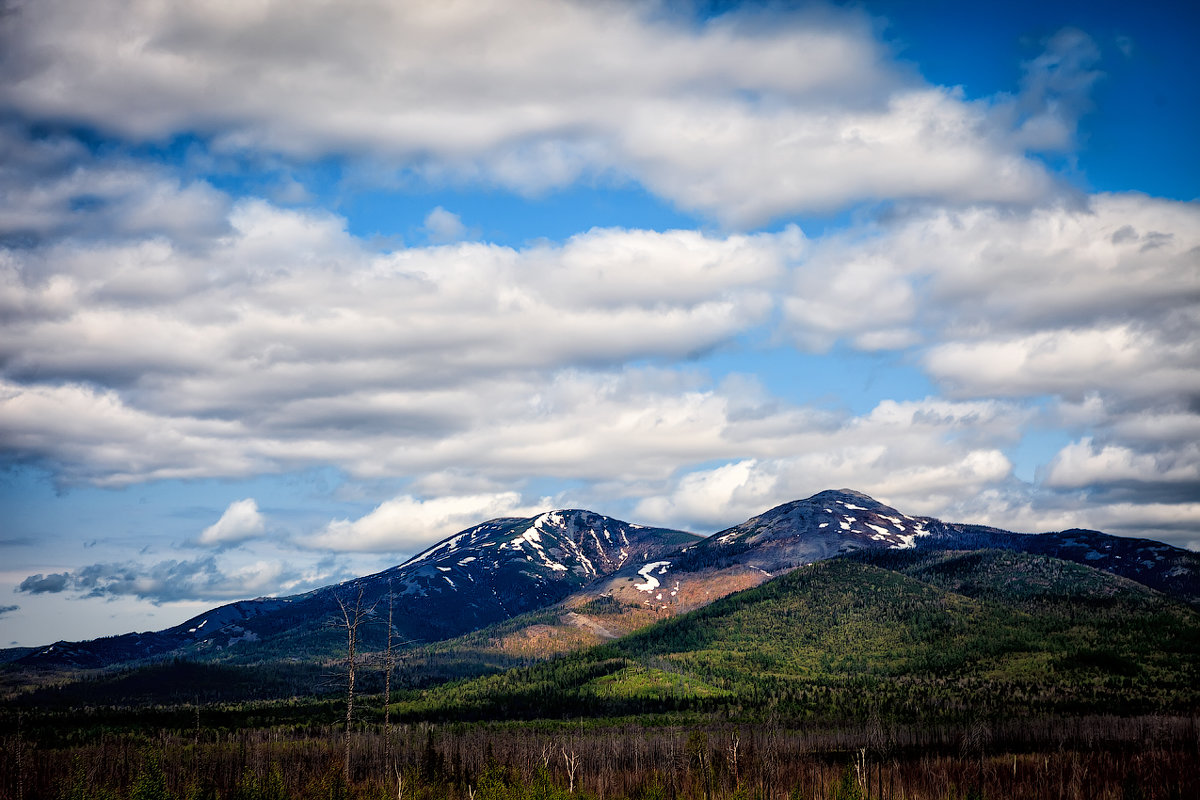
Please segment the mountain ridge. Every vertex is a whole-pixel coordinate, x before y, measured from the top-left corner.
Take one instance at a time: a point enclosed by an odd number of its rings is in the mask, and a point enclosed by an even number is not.
[[[619,609],[642,608],[613,629],[619,633],[659,616],[683,613],[811,563],[865,550],[1004,550],[1035,553],[1078,562],[1137,582],[1200,606],[1200,555],[1162,543],[1080,530],[1039,534],[1015,533],[987,526],[943,522],[934,518],[908,515],[855,490],[826,490],[776,507],[705,538],[682,531],[634,524],[581,509],[554,510],[526,518],[494,518],[451,535],[393,568],[291,597],[248,600],[224,605],[168,629],[72,643],[60,641],[13,659],[17,664],[88,668],[165,657],[212,659],[333,658],[344,642],[317,624],[332,615],[336,596],[363,589],[366,607],[377,605],[390,588],[396,601],[397,633],[403,641],[442,642],[534,611],[562,605],[561,625],[541,629],[548,637],[579,628],[578,641],[607,630],[604,621],[579,611],[590,603],[613,602]],[[371,627],[368,638],[381,636]]]
[[[395,567],[290,597],[247,600],[221,606],[163,631],[126,634],[81,642],[57,642],[14,660],[20,664],[90,668],[131,661],[178,656],[208,658],[235,648],[251,651],[248,656],[264,651],[272,640],[290,654],[307,647],[311,655],[333,655],[340,640],[323,622],[334,615],[338,595],[352,596],[362,587],[364,608],[374,609],[389,592],[394,592],[396,632],[401,640],[442,640],[554,602],[634,558],[651,558],[698,538],[694,534],[633,524],[583,510],[559,510],[524,518],[500,518],[481,523],[444,539]],[[368,627],[368,635],[378,638],[378,632]]]

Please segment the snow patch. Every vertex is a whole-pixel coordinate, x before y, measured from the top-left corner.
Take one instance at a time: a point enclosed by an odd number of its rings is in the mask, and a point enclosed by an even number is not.
[[[860,510],[865,511],[869,509],[845,502],[842,502],[842,505],[846,508],[850,510]]]
[[[646,565],[638,570],[638,574],[644,579],[644,583],[635,584],[635,589],[645,592],[653,592],[660,584],[659,580],[651,574],[654,570],[658,569],[660,575],[665,573],[671,562],[667,561],[658,561]]]

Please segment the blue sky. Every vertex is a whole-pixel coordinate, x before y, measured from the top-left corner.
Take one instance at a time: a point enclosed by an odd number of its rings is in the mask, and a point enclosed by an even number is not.
[[[706,533],[827,487],[860,489],[907,512],[1035,532],[1080,526],[1200,548],[1200,245],[1197,14],[1193,4],[872,2],[829,4],[479,2],[195,3],[42,0],[16,3],[0,25],[0,644],[28,645],[168,626],[221,601],[302,590],[395,564],[445,536],[484,519],[568,506]]]

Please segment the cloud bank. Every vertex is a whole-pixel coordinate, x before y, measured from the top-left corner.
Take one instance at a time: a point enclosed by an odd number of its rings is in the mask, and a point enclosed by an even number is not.
[[[216,550],[147,563],[117,552],[76,570],[40,560],[17,589],[28,595],[217,600],[307,587],[336,573],[260,557],[269,546],[403,556],[488,517],[531,514],[555,504],[613,508],[636,520],[708,532],[829,486],[853,486],[910,511],[1031,531],[1083,526],[1195,544],[1200,524],[1200,351],[1200,213],[1195,202],[1068,188],[1051,165],[1075,158],[1100,74],[1101,47],[1082,30],[1059,30],[1023,65],[1014,91],[983,97],[928,81],[880,40],[880,22],[857,8],[742,8],[704,19],[658,3],[503,2],[394,3],[375,0],[173,4],[162,0],[11,2],[0,22],[0,462],[48,470],[60,487],[150,488],[171,480],[247,480],[327,467],[374,489],[359,508],[272,529],[248,489],[222,491],[212,513],[175,541]],[[583,227],[574,236],[504,245],[479,237],[490,206],[518,194],[559,198],[596,189],[631,189],[697,218],[695,228]],[[874,392],[869,403],[811,401],[839,393],[837,359],[846,354],[912,373],[914,385]],[[393,223],[416,242],[355,234],[356,191],[419,197],[416,216]]]
[[[636,181],[679,205],[736,224],[753,224],[790,211],[836,208],[862,200],[900,198],[966,202],[1025,203],[1044,196],[1054,181],[1026,152],[1065,145],[1094,76],[1095,46],[1080,32],[1052,39],[1044,56],[1029,63],[1023,93],[989,102],[967,101],[957,89],[929,86],[882,47],[866,14],[817,8],[792,12],[740,9],[706,21],[669,12],[660,4],[490,0],[450,4],[309,0],[232,8],[224,2],[199,2],[182,9],[164,0],[98,0],[84,8],[65,0],[18,4],[2,21],[0,44],[6,53],[0,103],[28,117],[92,126],[132,141],[160,142],[186,131],[210,139],[215,152],[265,152],[296,160],[351,153],[434,180],[492,183],[534,193],[589,177]]]
[[[190,600],[230,601],[277,593],[297,593],[328,584],[347,575],[340,571],[328,569],[329,565],[319,565],[315,571],[297,569],[285,563],[265,560],[225,567],[215,556],[190,560],[166,560],[151,564],[130,561],[117,563],[96,563],[63,573],[31,575],[22,581],[17,590],[24,593],[37,594],[72,592],[86,598],[137,597],[157,604]]]

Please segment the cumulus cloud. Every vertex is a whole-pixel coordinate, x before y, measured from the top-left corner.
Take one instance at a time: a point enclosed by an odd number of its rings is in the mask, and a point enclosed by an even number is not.
[[[1196,261],[1200,238],[1200,214],[1195,205],[1132,194],[1091,196],[1086,205],[1051,204],[1023,212],[992,207],[917,210],[832,235],[814,243],[793,274],[793,288],[784,304],[790,330],[800,343],[820,347],[841,339],[853,344],[858,337],[903,332],[908,341],[924,338],[948,345],[1075,331],[1121,331],[1127,341],[1140,335],[1161,336],[1164,344],[1183,341],[1193,319],[1200,282]]]
[[[405,495],[386,501],[364,516],[354,520],[345,519],[332,521],[323,530],[299,540],[302,545],[313,548],[343,551],[392,552],[410,553],[422,549],[454,533],[487,520],[499,517],[527,517],[548,509],[548,500],[539,505],[525,505],[516,491],[491,494],[440,497],[424,500]]]
[[[1195,263],[1200,227],[1194,206],[1133,195],[1101,195],[1086,207],[1052,206],[1022,213],[984,208],[916,212],[813,241],[794,228],[754,235],[608,229],[517,249],[473,242],[372,253],[335,216],[244,201],[232,206],[227,233],[197,249],[157,238],[81,246],[73,240],[7,252],[0,263],[4,374],[0,381],[0,435],[8,452],[45,459],[63,480],[118,486],[151,479],[242,476],[332,462],[360,477],[459,473],[479,489],[434,489],[425,498],[504,493],[533,476],[606,483],[645,500],[645,514],[683,527],[737,520],[693,499],[710,479],[727,484],[753,464],[753,475],[727,491],[727,507],[738,514],[836,483],[909,498],[930,514],[981,487],[1009,481],[1006,449],[1024,422],[1015,416],[1005,440],[977,413],[969,426],[989,432],[968,449],[945,450],[940,427],[914,427],[920,441],[903,445],[915,459],[877,460],[871,442],[854,438],[868,423],[780,403],[764,393],[673,368],[624,366],[635,360],[667,362],[710,350],[771,323],[778,288],[791,287],[782,304],[785,328],[802,345],[821,348],[842,340],[865,350],[904,347],[947,390],[963,399],[1010,398],[996,408],[1019,409],[1029,397],[1058,397],[1057,422],[1139,465],[1151,457],[1171,477],[1189,473],[1196,454],[1166,441],[1196,427],[1186,399],[1196,392]],[[1076,491],[1084,473],[1101,482],[1100,463],[1113,466],[1111,486],[1130,484],[1114,458],[1081,460],[1074,452],[1043,473],[1048,491]],[[686,477],[692,464],[741,464],[709,478]],[[392,547],[375,528],[361,549]],[[888,406],[863,419],[878,427]]]
[[[343,220],[321,213],[282,210],[257,200],[233,206],[229,233],[200,248],[177,248],[168,238],[81,245],[76,240],[0,253],[1,327],[0,432],[7,449],[40,456],[59,467],[64,478],[113,485],[148,479],[240,475],[329,460],[368,475],[395,468],[450,467],[465,439],[487,438],[475,429],[505,414],[519,426],[551,429],[561,423],[538,398],[557,396],[559,413],[575,412],[583,401],[565,388],[586,370],[606,371],[637,358],[683,358],[718,346],[768,318],[772,305],[770,290],[807,245],[795,227],[773,234],[716,236],[693,231],[592,230],[560,244],[539,243],[520,249],[471,242],[374,254],[345,232]]]
[[[229,199],[205,181],[184,179],[163,167],[119,155],[97,159],[81,141],[61,133],[35,137],[27,127],[10,122],[0,124],[0,243],[23,245],[64,236],[101,240],[117,236],[170,236],[185,246],[226,231]]]
[[[1076,439],[1039,471],[1038,491],[1076,507],[1115,503],[1182,501],[1197,490],[1200,452],[1188,445],[1198,428],[1194,399],[1200,396],[1200,348],[1194,334],[1200,315],[1200,212],[1195,205],[1130,194],[1101,194],[1082,205],[1053,204],[1025,211],[991,208],[915,210],[815,241],[792,272],[793,289],[784,302],[785,323],[798,344],[819,351],[839,341],[866,351],[886,347],[909,350],[945,394],[959,398],[1009,398],[1014,402],[1045,401],[1048,411],[1039,424],[1058,426]],[[1058,518],[1041,510],[1011,514],[1014,521],[1051,523]]]
[[[294,158],[354,152],[435,180],[486,180],[530,192],[567,184],[584,175],[634,179],[678,204],[739,224],[800,210],[834,208],[860,199],[895,198],[1028,202],[1052,189],[1046,170],[1024,155],[1028,147],[1060,146],[1079,93],[1089,85],[1087,44],[1070,31],[1049,41],[1046,54],[1029,65],[1021,102],[968,102],[958,90],[926,85],[878,43],[871,20],[857,11],[826,9],[767,13],[745,8],[705,21],[670,13],[657,4],[583,3],[543,0],[441,4],[314,0],[231,9],[225,3],[203,2],[181,10],[167,3],[102,0],[82,10],[73,2],[24,3],[4,18],[0,42],[6,54],[0,101],[29,118],[82,123],[133,141],[164,141],[179,133],[200,132],[217,151],[282,153]]]
[[[239,543],[257,537],[265,531],[266,519],[259,511],[256,501],[251,497],[230,504],[216,523],[204,529],[196,539],[197,545],[223,547]]]
[[[447,243],[463,238],[466,233],[466,228],[459,216],[437,205],[425,218],[424,225],[429,241],[435,243]]]
[[[1185,484],[1193,492],[1200,490],[1200,445],[1195,440],[1179,442],[1175,446],[1154,452],[1138,452],[1130,447],[1114,444],[1100,446],[1089,437],[1064,447],[1048,465],[1047,485],[1057,488],[1079,488],[1108,483],[1162,483]]]
[[[932,347],[925,359],[930,373],[955,389],[977,395],[1001,395],[1020,396],[1050,393],[1077,399],[1087,392],[1105,389],[1129,397],[1155,398],[1200,394],[1200,344],[1195,341],[1173,341],[1159,332],[1129,325],[1039,331],[1024,336],[977,341],[952,342]]]
[[[449,6],[375,3],[173,7],[152,2],[26,3],[0,21],[3,61],[0,104],[49,126],[0,125],[0,437],[4,459],[44,461],[63,480],[118,486],[155,479],[244,476],[333,463],[356,476],[457,475],[452,486],[414,491],[345,526],[364,550],[392,547],[396,507],[423,521],[395,542],[434,535],[441,503],[502,496],[536,475],[617,487],[672,524],[725,522],[715,497],[740,512],[836,484],[907,498],[930,512],[1011,483],[1010,448],[1031,402],[1047,398],[1074,443],[1043,471],[1043,490],[1060,497],[1133,485],[1185,492],[1197,453],[1169,440],[1195,428],[1199,227],[1196,206],[1130,194],[1058,199],[1044,168],[1026,153],[1069,148],[1097,76],[1095,43],[1079,31],[1060,31],[1028,64],[1018,93],[981,101],[924,82],[879,44],[870,20],[857,11],[735,12],[710,20],[682,19],[659,7],[529,0]],[[461,218],[439,206],[424,221],[429,246],[376,253],[336,215],[230,198],[181,171],[125,156],[130,146],[195,135],[199,159],[270,162],[279,181],[262,187],[288,203],[312,199],[282,163],[330,153],[403,178],[540,190],[578,180],[637,181],[662,196],[734,226],[876,198],[900,201],[885,216],[812,241],[794,227],[768,234],[592,229],[563,242],[507,247],[468,241]],[[901,352],[954,400],[925,402],[909,438],[885,416],[910,414],[904,403],[856,417],[794,407],[677,365],[751,336],[771,340],[776,323],[799,348]],[[223,547],[262,533],[232,507],[196,541]],[[125,140],[102,153],[59,131],[65,121]]]
[[[297,592],[327,584],[342,576],[340,572],[301,570],[277,560],[262,560],[226,568],[213,556],[192,560],[166,560],[151,564],[133,562],[97,563],[59,574],[29,576],[18,586],[18,591],[32,594],[69,591],[96,598],[130,596],[161,603],[189,600],[228,601],[283,592]]]
[[[884,401],[866,415],[793,430],[783,446],[770,457],[737,461],[709,469],[682,472],[660,495],[644,498],[635,509],[636,518],[702,530],[715,530],[739,522],[772,506],[846,484],[911,513],[937,513],[950,508],[957,498],[1011,481],[1012,465],[999,448],[1010,443],[1029,413],[1018,406],[993,401],[960,403],[931,399],[909,402]]]

